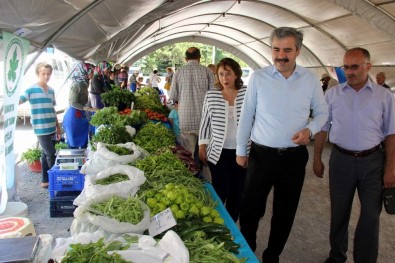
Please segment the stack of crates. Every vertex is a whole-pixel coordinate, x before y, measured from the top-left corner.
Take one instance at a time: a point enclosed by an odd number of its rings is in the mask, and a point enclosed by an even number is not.
[[[48,171],[49,179],[49,189],[48,187],[50,198],[50,217],[72,217],[75,207],[73,204],[74,199],[80,194],[83,189],[84,185],[84,175],[80,173],[80,170],[60,170],[60,167],[55,165]]]

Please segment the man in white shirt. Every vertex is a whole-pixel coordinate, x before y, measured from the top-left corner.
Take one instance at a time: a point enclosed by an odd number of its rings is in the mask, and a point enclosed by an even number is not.
[[[328,108],[318,79],[313,72],[296,64],[296,59],[300,52],[302,46],[303,34],[294,28],[282,27],[274,30],[270,38],[272,53],[273,65],[254,72],[249,81],[238,126],[237,135],[236,162],[243,167],[247,167],[247,175],[240,217],[241,232],[246,239],[252,250],[256,250],[256,232],[258,228],[260,219],[264,216],[268,194],[274,187],[273,206],[273,212],[268,246],[262,256],[262,262],[277,263],[291,231],[297,209],[305,175],[305,167],[308,160],[308,153],[305,145],[310,142],[310,137],[321,129],[328,117]],[[248,157],[246,152],[251,138],[251,148]],[[312,120],[309,120],[310,108],[313,108]]]

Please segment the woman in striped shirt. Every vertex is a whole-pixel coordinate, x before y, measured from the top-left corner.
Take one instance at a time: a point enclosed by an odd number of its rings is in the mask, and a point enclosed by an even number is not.
[[[236,162],[236,135],[237,127],[246,89],[241,79],[242,73],[241,67],[237,62],[230,58],[224,58],[218,63],[216,72],[219,80],[219,84],[217,89],[209,90],[206,94],[202,111],[202,116],[199,133],[199,158],[203,163],[208,164],[211,174],[213,186],[234,221],[238,219],[246,174],[246,169],[239,166]]]

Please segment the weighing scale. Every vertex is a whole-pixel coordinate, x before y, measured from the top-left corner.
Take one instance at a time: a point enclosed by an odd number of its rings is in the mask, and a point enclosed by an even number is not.
[[[79,166],[82,166],[86,161],[86,149],[59,149],[57,155],[55,165],[59,166],[62,163],[78,163]]]

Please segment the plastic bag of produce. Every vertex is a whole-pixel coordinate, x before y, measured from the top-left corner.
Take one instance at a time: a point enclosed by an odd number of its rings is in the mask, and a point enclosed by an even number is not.
[[[98,226],[104,230],[113,233],[134,233],[141,234],[148,228],[150,216],[150,210],[146,204],[134,197],[123,198],[116,195],[107,194],[103,194],[89,199],[82,205],[78,207],[74,212],[74,216],[77,218],[84,217],[92,224]]]
[[[121,144],[111,145],[100,142],[98,143],[97,144],[97,153],[106,158],[109,160],[117,161],[117,162],[125,164],[127,163],[131,163],[137,160],[138,159],[142,159],[147,153],[143,152],[142,148],[137,146],[133,142],[129,142],[124,144]]]
[[[81,175],[82,174],[96,174],[110,167],[112,167],[120,164],[119,162],[112,160],[110,160],[97,153],[97,151],[93,154],[92,158],[85,162],[82,166],[80,170]]]
[[[89,174],[85,176],[84,188],[80,195],[73,201],[74,205],[79,206],[83,204],[86,200],[95,196],[103,195],[103,193],[108,194],[115,194],[123,197],[134,196],[137,192],[142,184],[146,181],[146,177],[144,176],[144,172],[137,168],[132,166],[126,165],[118,165],[113,167],[110,167],[102,171],[97,174]]]
[[[134,196],[137,192],[142,184],[146,181],[146,177],[144,176],[144,172],[137,168],[132,166],[126,165],[118,165],[113,167],[108,168],[97,174],[87,175],[85,178],[85,183],[84,188],[86,197],[89,198],[100,195],[104,193],[109,194],[115,194],[126,197],[129,196]],[[123,178],[118,179],[111,179],[113,178],[118,178],[122,175],[126,176],[128,179],[120,181]],[[115,183],[110,183],[112,181]],[[114,176],[118,175],[118,177]]]

